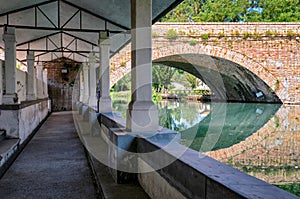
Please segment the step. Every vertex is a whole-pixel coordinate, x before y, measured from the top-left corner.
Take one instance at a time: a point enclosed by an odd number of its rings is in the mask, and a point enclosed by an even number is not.
[[[4,165],[13,154],[15,154],[18,149],[20,141],[20,139],[14,138],[10,139],[5,139],[1,141],[0,142],[0,167]]]
[[[4,130],[0,130],[0,142],[6,138],[6,131]]]

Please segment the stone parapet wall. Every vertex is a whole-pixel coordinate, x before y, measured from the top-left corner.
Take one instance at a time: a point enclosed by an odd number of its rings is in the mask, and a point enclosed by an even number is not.
[[[154,24],[153,28],[153,32],[155,32],[159,35],[165,34],[170,28],[182,33],[185,32],[188,36],[188,34],[193,35],[205,34],[209,33],[213,35],[218,35],[219,33],[223,33],[228,36],[236,36],[238,32],[241,36],[244,33],[252,33],[256,32],[263,36],[269,34],[266,32],[271,32],[282,35],[287,35],[292,32],[296,34],[300,34],[300,23],[276,23],[262,22],[254,23],[256,22],[248,23],[229,23],[231,22],[225,23],[206,22],[192,23],[173,23],[158,23]]]
[[[0,118],[0,129],[6,131],[7,138],[16,138],[20,139],[20,144],[22,144],[31,134],[38,125],[45,119],[48,114],[48,99],[38,100],[36,102],[26,103],[29,105],[24,105],[24,102],[20,105],[1,105],[0,108],[1,113]]]

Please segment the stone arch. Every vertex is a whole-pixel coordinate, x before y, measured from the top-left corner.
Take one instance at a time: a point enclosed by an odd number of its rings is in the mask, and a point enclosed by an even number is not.
[[[277,85],[279,84],[275,76],[274,76],[266,69],[260,64],[254,61],[250,58],[240,53],[224,47],[207,45],[201,44],[200,43],[192,46],[188,43],[180,42],[175,42],[174,45],[170,45],[161,47],[153,48],[153,54],[152,56],[153,62],[160,63],[165,62],[167,57],[168,58],[173,60],[175,56],[190,55],[211,56],[215,61],[216,59],[225,60],[236,64],[240,67],[244,68],[252,73],[256,77],[265,83],[265,93],[267,90],[271,90],[275,91],[275,94],[271,92],[268,93],[268,95],[271,99],[272,97],[276,100],[266,100],[271,102],[279,102],[283,99],[286,94],[286,92],[283,85]],[[123,67],[119,67],[114,71],[112,72],[111,85],[117,82],[117,80],[130,71],[131,66],[130,61],[130,49],[127,49],[126,53],[120,54],[120,56],[123,56]],[[125,68],[124,63],[127,63]],[[116,59],[120,60],[120,57]],[[174,60],[172,64],[174,64]]]

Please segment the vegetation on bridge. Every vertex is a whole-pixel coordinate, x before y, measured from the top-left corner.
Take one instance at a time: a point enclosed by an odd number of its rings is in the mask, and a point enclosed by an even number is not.
[[[227,0],[217,0],[219,1],[211,0],[184,0],[180,5],[166,15],[161,21],[176,22],[236,22],[296,22],[300,21],[300,1],[296,0]]]

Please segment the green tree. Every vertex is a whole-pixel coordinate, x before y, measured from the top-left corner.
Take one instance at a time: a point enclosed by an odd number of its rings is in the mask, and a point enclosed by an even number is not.
[[[200,80],[196,77],[193,75],[189,73],[186,73],[184,74],[186,79],[189,84],[189,86],[193,89],[195,89],[198,85],[199,87]]]
[[[120,79],[113,87],[113,88],[115,92],[126,91],[131,89],[131,73],[129,73],[127,74]]]
[[[237,22],[242,20],[247,12],[247,8],[249,7],[249,1],[247,0],[206,0],[202,7],[202,10],[195,19],[198,21],[209,22],[225,22],[223,21]]]
[[[161,65],[153,65],[152,73],[152,77],[153,85],[155,88],[155,89],[157,92],[160,91],[161,86],[168,88],[172,81],[172,78],[176,71],[175,68],[167,66]]]
[[[234,21],[240,21],[243,17],[243,15],[247,13],[247,9],[250,5],[249,0],[208,0],[204,1],[194,0],[185,0],[175,9],[167,14],[163,21],[170,21],[185,22],[190,20],[199,22],[213,22]]]
[[[179,22],[195,21],[196,22],[219,22],[230,21],[235,22],[239,21],[252,22],[296,22],[300,21],[300,0],[185,0],[163,18],[162,21]]]
[[[247,21],[252,21],[279,22],[296,22],[300,21],[300,1],[298,0],[260,0],[258,1],[257,2],[257,6],[263,8],[262,13],[247,13]]]
[[[185,0],[174,9],[165,16],[162,20],[162,21],[177,22],[186,22],[190,20],[193,20],[193,17],[197,16],[199,13],[201,9],[201,1],[197,0]]]

